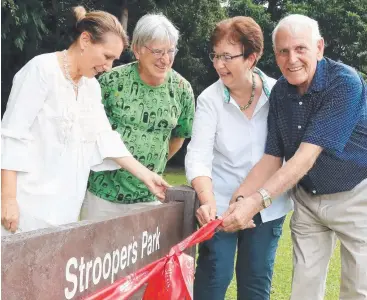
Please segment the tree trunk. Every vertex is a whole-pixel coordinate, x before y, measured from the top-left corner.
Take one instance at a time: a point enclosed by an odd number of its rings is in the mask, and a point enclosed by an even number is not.
[[[128,16],[128,5],[127,0],[123,0],[122,11],[121,18],[120,20],[123,27],[125,31],[126,32],[127,32]]]
[[[267,12],[270,13],[272,21],[276,21],[278,17],[278,5],[281,5],[281,3],[277,3],[282,1],[274,0],[269,0],[268,3],[268,7]]]
[[[58,7],[57,0],[52,0],[52,15],[55,23],[54,23],[56,28],[54,37],[55,39],[55,41],[60,41],[60,26],[59,26],[57,21],[58,11]],[[55,50],[59,48],[59,44],[55,45]]]

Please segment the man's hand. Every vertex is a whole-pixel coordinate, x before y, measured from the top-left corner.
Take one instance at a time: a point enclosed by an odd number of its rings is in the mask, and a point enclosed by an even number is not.
[[[222,226],[222,230],[228,232],[235,232],[243,229],[256,227],[252,219],[262,208],[261,203],[261,198],[252,197],[248,197],[239,201],[231,204],[226,212],[222,215],[223,221]]]
[[[171,187],[162,177],[153,172],[149,171],[148,171],[142,176],[142,180],[147,187],[150,191],[153,194],[162,202],[163,202],[165,198],[165,194],[168,187]]]
[[[1,202],[1,224],[3,225],[5,229],[13,233],[18,229],[19,219],[19,210],[17,200],[12,198],[2,197]]]
[[[196,216],[200,226],[202,226],[206,224],[215,219],[216,215],[216,203],[213,201],[211,201],[201,205],[196,212]]]

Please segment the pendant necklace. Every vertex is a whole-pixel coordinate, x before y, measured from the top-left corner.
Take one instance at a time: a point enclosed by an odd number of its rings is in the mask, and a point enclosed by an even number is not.
[[[80,79],[78,83],[75,83],[72,79],[70,75],[69,69],[69,65],[67,55],[67,50],[64,50],[63,53],[63,63],[65,75],[67,80],[72,84],[74,90],[78,95],[78,90],[82,83],[82,79],[81,81]]]
[[[240,110],[243,111],[249,108],[251,105],[254,99],[256,87],[255,76],[254,78],[254,74],[252,71],[252,90],[251,94],[250,99],[247,104],[243,106],[239,105]]]

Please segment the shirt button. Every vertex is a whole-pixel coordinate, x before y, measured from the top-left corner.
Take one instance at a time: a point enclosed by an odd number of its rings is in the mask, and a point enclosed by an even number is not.
[[[298,125],[298,129],[301,129],[303,127],[300,125]]]
[[[312,190],[312,193],[315,194],[318,192],[316,190]]]
[[[302,105],[304,103],[301,101],[300,100],[299,105]]]

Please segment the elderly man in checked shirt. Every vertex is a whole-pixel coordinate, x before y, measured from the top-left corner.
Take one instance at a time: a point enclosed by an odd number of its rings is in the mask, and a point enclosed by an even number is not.
[[[273,46],[277,63],[283,75],[276,83],[270,95],[270,109],[268,119],[268,134],[264,156],[254,167],[233,196],[230,207],[223,215],[223,230],[229,232],[245,228],[254,215],[271,204],[273,199],[290,188],[294,204],[294,212],[290,223],[292,233],[294,265],[291,300],[323,300],[328,264],[337,239],[341,242],[341,278],[340,299],[360,300],[367,299],[367,119],[366,84],[354,68],[323,57],[324,43],[315,20],[299,15],[290,15],[281,20],[273,32]]]

